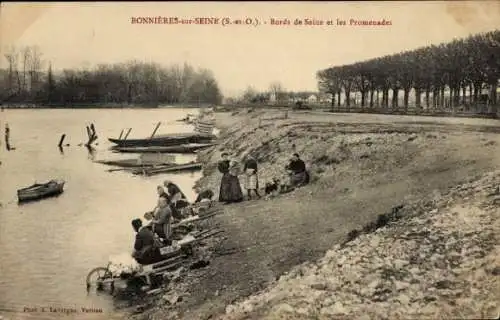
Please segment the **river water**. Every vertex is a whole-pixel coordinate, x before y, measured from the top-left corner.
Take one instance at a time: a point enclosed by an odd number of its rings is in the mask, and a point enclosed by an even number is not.
[[[133,218],[141,216],[156,205],[156,186],[167,179],[176,182],[190,200],[194,199],[193,185],[202,173],[164,174],[150,177],[136,176],[126,172],[106,172],[109,167],[91,161],[112,158],[132,158],[135,154],[117,155],[110,152],[107,137],[118,137],[122,129],[132,127],[129,138],[150,136],[157,122],[163,122],[156,134],[175,132],[190,132],[194,127],[174,121],[197,110],[187,109],[160,108],[156,109],[78,109],[5,110],[0,113],[0,125],[2,132],[0,151],[0,250],[0,319],[26,319],[53,318],[57,314],[27,312],[27,308],[73,308],[79,310],[83,307],[87,308],[102,309],[103,313],[93,317],[110,319],[117,316],[111,298],[104,295],[88,294],[85,287],[85,277],[93,267],[106,266],[110,256],[131,252],[134,239],[134,233],[130,223]],[[66,180],[65,191],[61,196],[18,206],[16,190],[37,182],[44,182],[54,178],[60,178]],[[95,152],[91,155],[86,148],[78,145],[87,139],[85,126],[94,123],[99,139]],[[11,145],[15,150],[7,151],[3,135],[5,123],[9,124]],[[65,143],[71,144],[61,153],[57,146],[60,137],[64,132],[67,136]],[[176,155],[176,162],[194,161],[194,155]],[[57,316],[74,318],[75,314],[65,315],[60,312]],[[89,316],[78,311],[79,318]]]

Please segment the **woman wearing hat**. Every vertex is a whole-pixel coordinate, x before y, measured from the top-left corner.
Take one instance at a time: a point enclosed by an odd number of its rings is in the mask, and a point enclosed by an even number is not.
[[[230,203],[239,202],[243,200],[243,195],[239,179],[238,178],[239,171],[239,167],[237,163],[229,160],[229,155],[226,153],[222,153],[222,159],[218,165],[218,169],[223,175],[221,181],[219,196],[219,202]]]

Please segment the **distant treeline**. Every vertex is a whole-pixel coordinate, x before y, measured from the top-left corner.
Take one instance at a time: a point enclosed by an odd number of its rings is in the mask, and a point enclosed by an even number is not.
[[[206,69],[196,70],[186,62],[183,66],[175,65],[165,67],[155,63],[148,63],[137,61],[130,61],[125,63],[101,64],[91,70],[87,69],[73,70],[66,69],[57,74],[53,71],[50,62],[45,72],[40,51],[35,47],[27,47],[20,50],[11,47],[5,55],[8,63],[8,69],[0,70],[0,100],[6,104],[24,103],[39,105],[129,105],[135,105],[156,106],[160,104],[179,104],[183,103],[192,104],[217,104],[221,102],[222,95],[217,82],[212,72]]]
[[[408,110],[410,92],[414,92],[416,109],[434,110],[476,107],[481,103],[490,105],[490,113],[497,113],[497,89],[500,76],[500,30],[476,35],[463,39],[458,39],[446,44],[435,45],[347,65],[331,67],[317,73],[320,90],[332,95],[331,106],[340,106],[342,92],[345,96],[343,107],[349,109],[352,100],[350,95],[359,91],[361,97],[360,109],[371,108],[378,108],[404,112]],[[398,102],[401,91],[403,95],[403,109]],[[389,90],[393,95],[389,104]],[[488,94],[482,95],[484,89],[488,90]],[[448,96],[445,100],[445,91]]]

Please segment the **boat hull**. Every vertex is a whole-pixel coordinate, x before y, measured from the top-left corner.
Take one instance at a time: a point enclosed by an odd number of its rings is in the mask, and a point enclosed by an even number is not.
[[[175,135],[169,135],[156,137],[149,139],[150,138],[138,139],[120,139],[108,138],[108,140],[119,147],[137,147],[160,146],[172,146],[185,144],[198,143],[210,143],[215,139],[215,135],[191,134],[177,134]]]
[[[18,202],[21,203],[29,202],[38,200],[59,195],[64,192],[64,187],[65,181],[57,181],[53,180],[43,184],[35,184],[29,187],[21,189],[17,191],[18,198]]]
[[[140,175],[144,175],[149,176],[159,174],[176,172],[185,171],[196,171],[202,169],[202,163],[186,163],[188,164],[171,165],[161,166],[152,168],[134,169],[132,171],[133,174]]]
[[[169,146],[159,146],[137,147],[113,147],[114,151],[125,153],[193,153],[199,150],[207,148],[212,146],[215,144],[183,144],[185,145]]]

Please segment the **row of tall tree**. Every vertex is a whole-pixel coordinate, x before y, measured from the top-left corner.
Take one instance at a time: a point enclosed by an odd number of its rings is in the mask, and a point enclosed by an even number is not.
[[[43,61],[39,50],[35,47],[26,47],[19,50],[11,46],[5,55],[9,68],[3,72],[4,77],[0,95],[3,101],[10,102],[22,102],[53,105],[68,104],[142,104],[151,105],[181,103],[221,103],[222,95],[217,82],[212,72],[207,69],[196,70],[186,62],[183,66],[176,65],[164,66],[154,62],[129,61],[124,63],[106,64],[101,64],[91,69],[66,69],[59,73],[54,73],[50,62],[43,73]]]
[[[399,101],[402,93],[403,111],[408,111],[410,92],[414,92],[416,109],[421,109],[440,110],[446,107],[454,109],[460,106],[477,106],[485,101],[492,107],[491,111],[496,113],[497,97],[497,89],[500,77],[500,29],[489,32],[475,35],[462,39],[457,39],[445,44],[434,45],[352,64],[332,67],[317,72],[318,83],[320,90],[332,95],[332,107],[336,104],[340,106],[341,94],[345,94],[344,105],[349,108],[352,100],[350,95],[358,91],[361,96],[361,108],[368,108],[380,107],[386,109],[397,110],[401,108]],[[483,89],[489,90],[487,95],[482,95]],[[390,90],[392,98],[389,103],[389,94]]]

